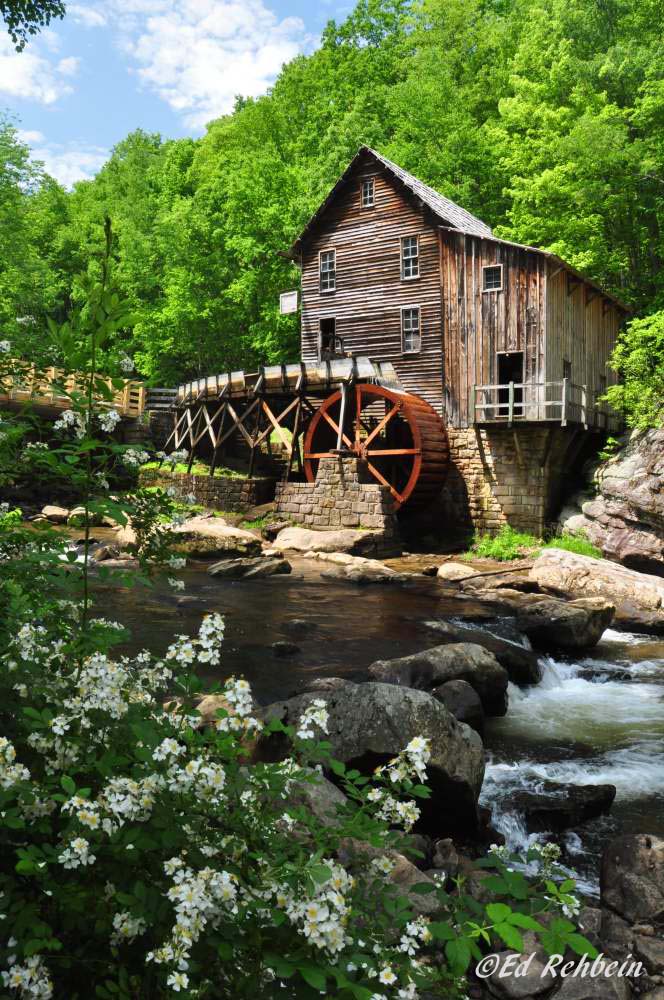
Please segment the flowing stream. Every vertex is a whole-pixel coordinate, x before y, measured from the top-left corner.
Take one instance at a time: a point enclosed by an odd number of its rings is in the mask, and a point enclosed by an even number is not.
[[[532,840],[511,800],[517,790],[534,790],[544,779],[577,784],[615,784],[618,793],[610,814],[564,834],[567,866],[579,875],[583,889],[591,895],[597,892],[599,855],[608,838],[622,831],[664,833],[664,640],[609,630],[590,656],[576,661],[544,657],[542,683],[523,690],[510,684],[508,716],[486,722],[487,771],[481,801],[492,810],[494,825],[517,851]],[[245,674],[261,704],[290,696],[314,676],[337,675],[360,681],[373,661],[407,654],[436,645],[436,635],[425,624],[433,619],[467,621],[522,643],[524,639],[510,632],[509,619],[496,619],[478,602],[442,596],[438,583],[422,577],[403,587],[375,586],[362,588],[320,579],[320,565],[297,559],[292,576],[253,581],[216,581],[200,571],[187,570],[185,596],[177,596],[158,586],[154,591],[106,589],[98,609],[130,626],[134,637],[132,647],[163,651],[175,633],[194,633],[205,610],[223,612],[227,625],[220,675]],[[298,651],[287,657],[278,656],[271,644],[282,640],[296,643]]]

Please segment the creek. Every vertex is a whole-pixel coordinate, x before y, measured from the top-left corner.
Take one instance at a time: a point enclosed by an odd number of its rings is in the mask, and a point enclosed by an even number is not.
[[[588,895],[597,895],[599,858],[607,839],[621,832],[645,832],[664,835],[664,640],[607,629],[601,643],[587,656],[578,660],[544,657],[542,683],[523,690],[510,684],[508,713],[504,718],[487,720],[485,739],[487,769],[481,802],[492,810],[494,825],[516,851],[532,840],[510,802],[516,790],[534,790],[544,779],[579,784],[615,784],[618,793],[610,814],[564,834],[565,862]],[[436,645],[436,635],[424,623],[433,620],[469,621],[523,643],[528,641],[510,632],[510,619],[499,619],[479,601],[441,595],[440,584],[423,576],[402,587],[378,586],[362,587],[320,579],[321,565],[297,558],[290,576],[251,581],[214,581],[200,568],[183,572],[185,594],[175,595],[160,583],[153,591],[105,587],[97,605],[99,612],[124,622],[133,634],[131,649],[146,648],[162,653],[175,634],[196,632],[202,614],[213,610],[226,616],[226,635],[218,678],[242,673],[251,683],[256,699],[263,704],[298,693],[314,676],[338,676],[361,681],[370,662],[400,656]],[[280,657],[270,646],[284,640],[297,644],[298,653]]]

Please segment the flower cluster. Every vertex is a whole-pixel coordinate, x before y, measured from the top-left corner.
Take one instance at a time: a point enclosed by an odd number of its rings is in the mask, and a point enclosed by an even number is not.
[[[134,361],[127,354],[123,354],[119,360],[119,366],[122,372],[128,374],[134,371]]]
[[[86,420],[83,414],[70,409],[63,412],[53,426],[56,431],[60,430],[64,431],[73,430],[77,439],[81,439],[85,436],[87,424]]]
[[[29,780],[30,774],[27,768],[22,765],[14,763],[16,756],[16,751],[12,743],[4,737],[0,737],[0,788],[7,790],[20,782]]]
[[[19,991],[22,997],[38,1000],[49,1000],[53,995],[53,984],[41,957],[37,954],[26,959],[25,963],[21,965],[17,964],[13,955],[8,958],[9,970],[1,973],[4,987],[14,991]],[[12,947],[17,943],[11,938],[8,946]]]
[[[130,468],[138,468],[148,462],[150,458],[149,454],[145,451],[132,448],[127,448],[122,455],[122,460],[125,465]]]
[[[219,731],[226,732],[245,733],[249,731],[259,731],[262,727],[262,722],[253,715],[254,711],[253,699],[249,683],[245,679],[232,677],[225,682],[224,697],[229,706],[226,716],[215,719],[215,726]]]
[[[113,926],[114,930],[111,936],[111,944],[116,945],[133,942],[137,937],[145,933],[147,926],[146,922],[143,918],[134,916],[127,911],[122,911],[114,915],[113,922]]]
[[[90,853],[90,843],[84,838],[79,837],[73,839],[65,850],[59,855],[58,860],[66,869],[74,869],[79,867],[92,865],[96,860],[96,856]]]
[[[349,911],[348,895],[354,886],[354,880],[342,866],[328,859],[323,862],[323,867],[329,871],[329,876],[317,883],[316,893],[306,898],[294,895],[287,889],[283,887],[275,891],[276,905],[284,909],[289,919],[303,937],[318,949],[324,950],[333,955],[342,951],[351,942],[345,929],[348,921]]]
[[[159,949],[148,953],[145,960],[159,964],[176,965],[181,971],[187,969],[191,949],[209,923],[213,928],[220,923],[224,915],[237,913],[237,877],[226,871],[219,872],[207,867],[197,872],[186,866],[181,858],[175,857],[163,865],[166,874],[172,876],[174,884],[167,892],[167,898],[174,904],[176,919],[169,941]]]
[[[301,715],[296,735],[298,739],[305,740],[311,740],[315,738],[314,726],[317,726],[322,732],[327,733],[329,717],[325,701],[321,699],[314,699]]]
[[[121,420],[120,414],[114,409],[109,410],[98,414],[98,419],[102,430],[106,433],[112,433]]]
[[[196,659],[200,663],[216,665],[220,662],[220,647],[224,634],[224,620],[221,615],[214,613],[204,617],[197,640],[192,640],[189,636],[183,635],[178,636],[176,640],[168,649],[166,655],[166,660],[176,662],[182,665],[192,665]]]

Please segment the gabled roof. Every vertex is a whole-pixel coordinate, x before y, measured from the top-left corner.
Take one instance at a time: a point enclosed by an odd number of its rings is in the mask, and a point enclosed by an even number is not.
[[[370,157],[377,163],[382,165],[391,176],[410,191],[412,195],[426,205],[441,222],[470,235],[492,238],[492,230],[483,222],[388,159],[369,147],[362,146],[325,200],[309,221],[285,256],[295,256],[302,242],[309,234],[351,175],[360,160]]]

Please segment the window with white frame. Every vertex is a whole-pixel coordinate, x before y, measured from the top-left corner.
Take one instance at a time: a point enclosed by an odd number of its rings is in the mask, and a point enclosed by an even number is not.
[[[319,266],[320,288],[320,292],[332,292],[336,290],[336,250],[322,251],[319,257]]]
[[[402,279],[413,279],[419,277],[419,241],[417,236],[412,237],[404,237],[401,242],[402,254]]]
[[[482,287],[483,291],[495,291],[502,290],[503,278],[502,269],[502,264],[485,266],[482,268],[483,279]]]
[[[373,178],[363,180],[362,187],[362,208],[370,208],[375,206],[375,183]]]
[[[412,307],[403,307],[401,311],[402,333],[402,349],[403,353],[415,353],[419,352],[421,345],[420,306],[414,306]]]

